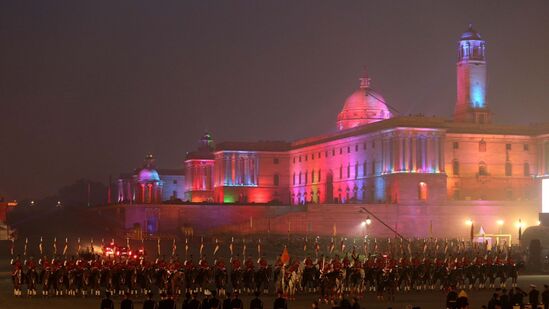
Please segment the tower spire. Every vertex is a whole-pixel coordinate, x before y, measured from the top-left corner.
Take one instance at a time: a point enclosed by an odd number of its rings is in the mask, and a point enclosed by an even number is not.
[[[359,78],[360,82],[360,88],[362,89],[366,89],[370,88],[371,79],[370,79],[368,75],[366,66],[363,66],[363,71],[362,76]]]

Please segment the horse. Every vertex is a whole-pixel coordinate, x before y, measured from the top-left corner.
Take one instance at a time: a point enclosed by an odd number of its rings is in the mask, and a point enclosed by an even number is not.
[[[271,265],[266,268],[265,267],[261,267],[255,272],[254,276],[255,290],[258,291],[262,291],[266,294],[268,294],[269,290],[270,279],[272,271]]]
[[[211,270],[208,268],[200,268],[198,270],[194,281],[200,293],[201,292],[208,288],[210,283],[211,283]]]
[[[101,293],[101,273],[100,269],[94,267],[91,271],[91,280],[90,278],[91,284],[91,295],[99,296]]]
[[[380,275],[378,286],[377,296],[378,300],[385,300],[384,292],[387,292],[389,301],[394,302],[396,289],[397,275],[393,270],[389,269],[390,270],[383,270]]]
[[[254,289],[254,270],[251,268],[247,269],[243,272],[243,285],[244,291],[251,294]]]
[[[21,287],[22,289],[23,279],[22,270],[18,268],[19,269],[16,269],[12,275],[12,281],[14,289],[14,295],[17,296],[21,296],[22,292]]]
[[[306,267],[303,269],[302,276],[302,287],[305,292],[315,292],[318,286],[319,282],[320,273],[317,267]]]
[[[169,284],[169,288],[168,286],[169,292],[173,295],[181,295],[182,288],[182,284],[184,280],[184,273],[178,270],[176,270],[170,273],[169,274],[169,279],[168,277]]]
[[[52,273],[52,272],[49,268],[44,270],[43,270],[40,275],[40,281],[42,285],[42,295],[45,296],[49,295],[49,292],[51,288],[51,280],[53,276]]]
[[[226,287],[228,279],[228,274],[226,270],[225,269],[221,269],[216,267],[214,271],[214,283],[217,290],[219,296],[224,296],[226,293]]]
[[[285,272],[283,288],[283,292],[289,300],[295,300],[295,296],[300,285],[300,279],[299,270],[294,270],[296,271],[289,271]]]
[[[239,292],[242,288],[242,280],[243,274],[241,269],[237,269],[232,271],[230,277],[232,286],[234,291]]]
[[[73,296],[77,295],[76,294],[77,288],[77,272],[79,272],[75,269],[72,269],[67,272],[67,282],[66,280],[67,288],[67,294]]]
[[[349,290],[351,293],[360,297],[360,296],[364,290],[365,274],[365,272],[363,268],[353,267],[348,269],[347,274],[348,280],[347,282],[349,286]]]
[[[341,289],[342,273],[339,271],[332,271],[325,273],[321,274],[320,279],[321,300],[323,299],[327,304],[329,299],[334,300],[337,295],[341,294]]]
[[[81,272],[80,283],[78,287],[82,294],[82,296],[86,297],[91,285],[92,273],[90,269],[88,268],[84,268]]]
[[[66,279],[65,269],[63,268],[58,268],[54,273],[54,278],[55,280],[53,281],[54,285],[55,294],[58,295],[63,295],[65,289]]]
[[[130,294],[135,295],[133,294],[137,295],[139,291],[139,272],[136,267],[129,271],[129,284]]]
[[[36,295],[36,287],[38,280],[38,275],[35,269],[33,268],[32,268],[27,271],[26,277],[27,289],[27,295],[32,296],[32,295]]]

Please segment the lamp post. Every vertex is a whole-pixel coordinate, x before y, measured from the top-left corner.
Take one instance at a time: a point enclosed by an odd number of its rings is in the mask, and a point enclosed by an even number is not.
[[[363,236],[366,237],[367,237],[368,230],[368,226],[372,223],[372,221],[369,216],[365,220],[361,222],[361,226],[363,227]]]
[[[500,220],[502,219],[498,220],[497,221],[498,229],[498,233],[501,234],[503,233],[503,230],[504,220]]]
[[[474,223],[471,219],[467,219],[465,222],[466,225],[469,226],[470,226],[470,239],[471,243],[473,242],[474,238]]]
[[[522,236],[522,230],[523,224],[520,218],[519,219],[517,224],[518,230],[518,239],[520,243]]]

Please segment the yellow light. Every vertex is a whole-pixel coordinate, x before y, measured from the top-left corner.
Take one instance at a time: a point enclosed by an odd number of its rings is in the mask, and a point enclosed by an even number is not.
[[[465,222],[466,225],[471,226],[473,223],[474,222],[470,219],[467,219]]]
[[[516,224],[517,229],[518,228],[521,228],[525,226],[525,223],[519,220]]]
[[[502,220],[498,220],[497,223],[498,225],[502,226],[504,223],[504,221]]]
[[[538,219],[537,224],[537,225],[541,225],[541,223]]]
[[[367,223],[366,221],[362,221],[361,224],[362,227],[364,227],[368,224]]]

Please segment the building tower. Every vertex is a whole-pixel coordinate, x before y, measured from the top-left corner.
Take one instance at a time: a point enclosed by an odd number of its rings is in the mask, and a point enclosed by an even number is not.
[[[481,124],[491,122],[491,115],[486,102],[486,88],[487,84],[486,77],[486,65],[485,42],[477,31],[476,33],[470,24],[468,30],[461,35],[458,48],[457,75],[457,99],[455,107],[454,117],[455,121],[472,122]]]

